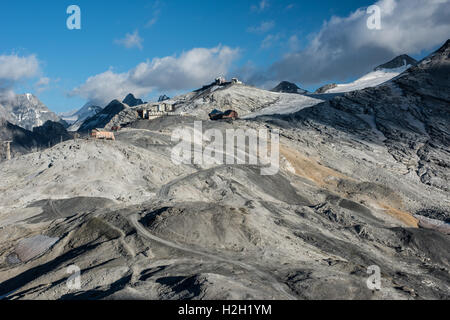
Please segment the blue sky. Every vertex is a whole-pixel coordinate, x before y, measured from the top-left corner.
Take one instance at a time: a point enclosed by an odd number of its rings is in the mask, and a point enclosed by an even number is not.
[[[117,1],[95,0],[49,1],[15,0],[1,3],[0,26],[2,33],[0,44],[0,55],[13,55],[26,58],[34,55],[39,64],[38,70],[28,77],[7,82],[16,93],[33,92],[52,110],[58,112],[79,108],[89,99],[109,99],[112,93],[101,92],[108,83],[98,84],[102,79],[111,79],[111,86],[135,88],[144,99],[153,99],[163,93],[174,95],[194,88],[202,81],[213,80],[213,69],[201,77],[188,74],[191,70],[186,65],[197,59],[206,59],[204,63],[227,75],[241,75],[253,80],[255,85],[266,85],[283,77],[296,82],[304,88],[313,89],[327,81],[352,79],[364,73],[363,66],[337,79],[333,72],[329,79],[323,77],[309,81],[304,77],[296,79],[295,74],[285,73],[291,67],[285,63],[301,57],[294,53],[309,50],[312,41],[321,31],[328,32],[332,38],[334,34],[323,25],[334,17],[347,18],[359,8],[364,8],[376,2],[363,0],[319,1],[265,0],[233,0],[223,1],[201,0]],[[418,40],[407,48],[378,44],[379,56],[367,58],[367,71],[376,65],[369,65],[411,48],[416,52],[405,52],[417,57],[423,56],[424,52],[437,47],[443,35],[434,41]],[[66,26],[67,6],[75,4],[81,8],[81,30],[68,30]],[[157,80],[166,72],[177,79],[175,88],[171,90],[166,79]],[[145,77],[138,78],[136,67],[143,63],[140,67],[145,69]],[[180,58],[183,53],[189,52],[195,48],[204,48],[206,51],[194,51],[185,59]],[[102,77],[86,82],[89,77],[103,74],[109,70],[108,78]],[[449,30],[444,22],[442,34]],[[174,59],[153,60],[170,56]],[[396,0],[381,0],[381,2],[391,2]],[[42,79],[39,89],[36,83]],[[133,34],[138,36],[133,42]],[[339,24],[332,30],[339,29]]]

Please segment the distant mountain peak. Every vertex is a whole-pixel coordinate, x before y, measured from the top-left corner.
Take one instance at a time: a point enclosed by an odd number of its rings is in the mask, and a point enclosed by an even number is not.
[[[115,99],[111,101],[104,109],[108,108],[109,106],[122,104],[126,102],[120,102],[119,100]]]
[[[441,69],[443,76],[443,81],[447,81],[445,80],[448,79],[449,69],[448,64],[449,66],[450,52],[450,39],[445,42],[446,43],[434,52],[420,61],[417,66],[422,69],[437,69],[435,68]]]
[[[165,95],[161,95],[158,99],[158,102],[167,101],[165,100],[170,100],[170,96],[169,98],[168,96],[164,94]]]
[[[307,91],[300,88],[294,83],[293,83],[286,81],[281,81],[276,87],[269,91],[275,92],[286,93],[306,93]]]
[[[450,39],[448,39],[445,43],[438,51],[444,51],[450,48]]]
[[[82,108],[69,112],[62,114],[61,115],[62,119],[66,121],[70,126],[67,131],[77,131],[80,125],[87,119],[93,116],[102,111],[102,107],[96,106],[91,103],[86,103]]]
[[[409,65],[413,66],[417,64],[419,62],[418,61],[411,57],[405,54],[396,57],[388,62],[381,65],[375,68],[374,71],[377,71],[385,69],[394,69],[402,67]]]
[[[135,106],[140,105],[145,103],[140,99],[135,98],[135,96],[131,93],[129,93],[123,101],[123,103],[127,104],[127,105],[132,107]]]
[[[0,114],[9,122],[15,125],[19,126],[28,130],[32,130],[33,127],[41,126],[48,120],[59,122],[64,125],[68,124],[54,113],[47,108],[37,97],[30,93],[20,94],[15,95],[11,98],[0,100]]]
[[[91,117],[85,120],[79,127],[77,131],[80,132],[86,132],[95,128],[104,128],[111,120],[115,116],[123,110],[128,108],[129,105],[125,103],[126,102],[122,103],[116,99],[111,101],[107,106],[98,113]]]

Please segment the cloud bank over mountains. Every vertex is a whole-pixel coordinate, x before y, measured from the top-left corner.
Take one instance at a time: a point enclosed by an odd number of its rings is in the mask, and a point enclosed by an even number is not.
[[[324,81],[337,80],[343,81],[351,77],[359,76],[369,71],[370,66],[375,66],[403,53],[412,54],[418,53],[424,50],[429,50],[445,41],[450,36],[450,0],[381,0],[375,3],[381,10],[381,30],[367,28],[367,20],[370,16],[363,7],[358,9],[346,17],[339,17],[335,16],[325,23],[317,34],[313,35],[308,45],[304,48],[287,54],[265,70],[256,70],[247,80],[254,84],[263,84],[269,81],[287,80],[308,85],[318,84]]]
[[[81,85],[70,92],[70,95],[78,95],[90,101],[90,102],[101,106],[115,98],[123,96],[132,91],[136,96],[143,96],[154,90],[169,92],[175,90],[190,89],[204,84],[211,81],[218,75],[226,75],[233,63],[239,55],[239,49],[220,45],[213,48],[195,48],[188,51],[184,52],[178,56],[174,55],[161,58],[155,58],[141,63],[127,72],[117,73],[111,69],[89,78]]]

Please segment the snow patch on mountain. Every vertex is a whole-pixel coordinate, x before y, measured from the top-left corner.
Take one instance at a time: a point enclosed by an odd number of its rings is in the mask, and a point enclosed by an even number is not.
[[[360,90],[370,87],[374,87],[384,83],[396,77],[411,67],[411,65],[406,65],[397,68],[389,69],[380,69],[376,71],[371,72],[353,82],[346,84],[339,84],[334,88],[330,89],[325,93],[339,93]]]
[[[315,93],[338,93],[349,92],[377,86],[391,80],[407,70],[412,66],[416,65],[417,61],[407,55],[401,55],[388,62],[377,67],[371,72],[358,79],[353,82],[345,84],[330,84],[318,89]]]

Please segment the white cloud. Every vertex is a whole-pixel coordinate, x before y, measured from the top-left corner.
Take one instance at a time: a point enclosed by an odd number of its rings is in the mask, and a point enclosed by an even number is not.
[[[69,95],[73,96],[77,95],[87,99],[92,103],[103,107],[104,106],[113,99],[125,97],[130,92],[140,95],[145,94],[149,88],[145,88],[134,85],[129,79],[128,73],[115,73],[111,69],[105,72],[88,78],[85,83],[71,91]]]
[[[200,86],[211,81],[218,75],[222,74],[226,75],[232,63],[239,56],[239,49],[235,49],[225,46],[219,46],[212,48],[195,48],[183,53],[178,56],[169,56],[161,58],[157,58],[141,63],[131,70],[124,73],[115,73],[111,69],[103,73],[91,77],[83,84],[71,92],[70,95],[77,95],[87,99],[91,102],[98,105],[104,105],[113,99],[122,97],[131,92],[138,96],[142,96],[147,94],[154,90],[169,92],[177,90],[188,89]]]
[[[254,11],[261,12],[268,8],[270,6],[269,1],[265,0],[261,0],[257,5],[253,5],[251,6],[251,10]]]
[[[39,72],[39,62],[35,55],[31,55],[26,57],[22,57],[15,55],[0,55],[0,81],[17,81],[29,78],[36,76]]]
[[[268,34],[264,39],[261,44],[261,48],[264,49],[268,49],[272,47],[280,40],[281,36],[280,34]]]
[[[288,43],[289,50],[292,52],[294,51],[298,51],[300,48],[300,41],[296,35],[294,35],[289,38]]]
[[[158,0],[157,0],[152,4],[150,5],[152,10],[152,16],[147,22],[145,25],[146,28],[149,28],[158,22],[159,18],[159,17],[161,14],[161,7],[164,5]]]
[[[41,87],[39,86],[44,86],[49,85],[51,80],[49,79],[51,78],[45,77],[41,77],[36,83],[35,85]]]
[[[161,5],[160,1],[155,1],[157,2],[153,3],[152,8],[153,12],[152,13],[152,18],[148,20],[148,21],[145,26],[147,29],[155,24],[156,24],[159,19],[161,12]]]
[[[26,56],[22,57],[15,54],[11,55],[0,55],[0,98],[9,98],[14,96],[14,87],[18,82],[35,77],[40,73],[40,69],[39,62],[35,55]]]
[[[51,82],[51,79],[47,77],[41,77],[34,85],[35,89],[38,94],[42,93],[44,91],[49,89],[49,86]]]
[[[274,21],[262,21],[260,25],[247,28],[247,32],[254,33],[264,33],[274,28],[275,24]]]
[[[295,7],[295,4],[291,3],[292,4],[288,4],[285,8],[287,10],[289,10]]]
[[[145,26],[148,27],[150,27],[157,23],[157,22],[159,18],[158,16],[153,16],[146,24]]]
[[[132,34],[128,33],[125,36],[125,38],[116,40],[115,41],[116,44],[121,45],[127,48],[132,48],[136,47],[142,50],[143,47],[142,42],[143,44],[143,40],[139,35],[138,30],[135,30]]]
[[[366,13],[366,8],[360,8],[346,17],[333,17],[323,25],[320,31],[311,37],[311,42],[305,49],[288,54],[265,71],[253,75],[251,82],[263,82],[269,79],[296,81],[308,85],[319,84],[324,81],[334,80],[338,81],[362,75],[374,67],[404,53],[413,55],[424,50],[429,50],[445,42],[450,34],[450,0],[381,0],[375,3],[381,8],[381,30],[369,30],[367,26],[367,19],[371,16]]]

